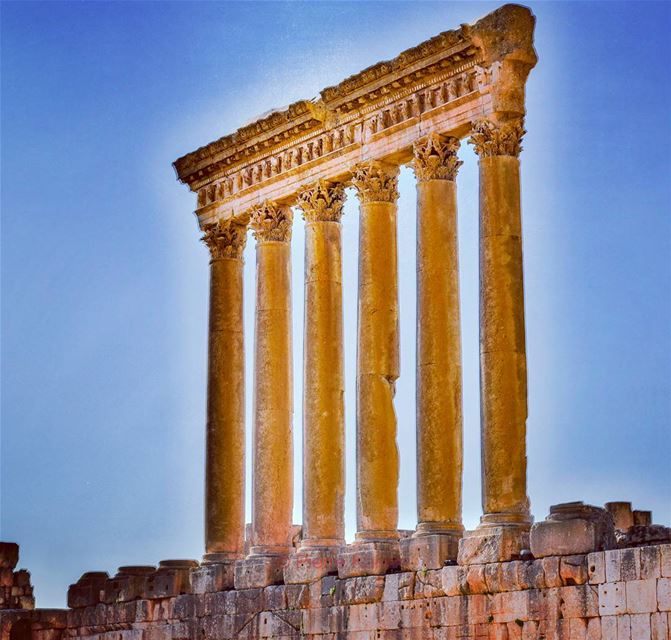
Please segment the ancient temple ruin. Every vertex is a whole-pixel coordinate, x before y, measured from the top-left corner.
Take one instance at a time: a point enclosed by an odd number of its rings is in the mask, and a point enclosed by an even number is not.
[[[533,524],[526,486],[527,387],[520,196],[520,156],[524,134],[525,82],[536,61],[533,42],[534,16],[524,6],[506,5],[471,25],[448,31],[321,91],[318,99],[298,101],[176,160],[177,177],[197,195],[196,215],[210,254],[210,298],[206,446],[205,553],[201,561],[166,560],[157,567],[122,567],[112,578],[105,572],[86,573],[69,591],[68,612],[14,609],[4,614],[1,640],[20,637],[116,640],[253,638],[316,639],[478,638],[668,640],[671,627],[671,540],[669,528],[652,525],[650,512],[633,511],[628,503],[611,503],[602,509],[577,502],[555,506],[546,520]],[[480,249],[480,333],[482,516],[477,529],[465,532],[462,522],[462,391],[457,228],[458,149],[465,139],[479,157]],[[417,322],[417,525],[411,536],[398,531],[398,462],[394,386],[399,374],[399,322]],[[345,451],[341,218],[347,186],[354,187],[359,201],[359,263],[356,395],[356,451]],[[397,271],[397,175],[404,163],[414,168],[417,193],[417,318],[399,318]],[[293,523],[292,340],[304,341],[303,518],[299,536]],[[291,225],[305,224],[305,319],[303,336],[292,336]],[[250,230],[256,247],[256,311],[253,337],[245,335],[243,316],[243,252]],[[345,456],[356,456],[357,534],[347,545],[344,532]],[[245,526],[245,424],[253,428],[252,526]],[[244,345],[254,348],[254,389],[245,390]],[[245,393],[254,393],[253,416],[245,416]],[[27,636],[11,635],[21,620]]]

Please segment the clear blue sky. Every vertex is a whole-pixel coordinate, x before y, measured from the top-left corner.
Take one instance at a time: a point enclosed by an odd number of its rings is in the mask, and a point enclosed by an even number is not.
[[[440,32],[474,20],[498,6],[494,3],[111,3],[2,3],[2,539],[21,543],[21,565],[32,570],[39,606],[63,606],[68,585],[84,571],[201,555],[208,260],[192,214],[196,199],[174,179],[172,160],[228,132],[265,110],[318,94],[318,90]],[[671,103],[669,79],[669,3],[535,3],[539,63],[528,81],[528,117],[522,164],[530,407],[528,426],[529,490],[535,518],[544,518],[550,504],[579,498],[597,505],[609,500],[632,500],[637,508],[653,508],[657,522],[671,524],[670,355],[670,203]],[[464,519],[471,528],[480,515],[477,302],[477,166],[472,149],[464,144],[459,184],[465,414]],[[402,372],[397,395],[401,456],[400,527],[415,525],[414,434],[414,187],[412,173],[403,169],[399,220],[401,239]],[[354,531],[354,392],[357,214],[356,199],[350,195],[344,220],[345,309],[348,440],[347,535]],[[303,229],[297,216],[293,248],[296,415],[296,521],[301,520],[300,483]],[[249,330],[253,321],[253,245],[247,250],[246,319]],[[252,333],[248,331],[248,377],[251,373]]]

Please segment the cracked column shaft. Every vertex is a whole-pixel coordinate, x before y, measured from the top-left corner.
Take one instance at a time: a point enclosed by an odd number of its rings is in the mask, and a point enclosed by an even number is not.
[[[528,525],[530,521],[526,482],[527,372],[526,363],[519,163],[522,137],[524,133],[522,118],[500,123],[484,120],[475,123],[470,140],[479,156],[480,201],[480,351],[483,525]]]
[[[396,204],[398,196],[397,183],[398,167],[372,161],[358,166],[353,173],[353,183],[360,199],[357,376],[357,541],[397,540],[399,459],[396,439],[397,423],[393,400],[395,382],[399,375],[399,343]]]

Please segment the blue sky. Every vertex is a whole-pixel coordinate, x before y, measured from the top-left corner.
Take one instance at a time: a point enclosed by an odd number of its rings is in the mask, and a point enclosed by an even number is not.
[[[174,179],[172,160],[232,130],[267,109],[316,95],[320,89],[440,32],[474,20],[497,7],[497,3],[284,3],[6,2],[2,4],[2,405],[1,538],[21,543],[21,565],[32,571],[39,606],[64,606],[67,586],[83,572],[176,557],[200,557],[203,551],[203,469],[208,259],[192,214],[196,199]],[[539,63],[528,81],[528,118],[522,165],[530,408],[528,424],[529,492],[535,518],[544,518],[551,503],[579,499],[595,504],[621,499],[654,510],[656,522],[671,524],[671,265],[671,93],[669,80],[671,8],[667,3],[533,2]],[[477,162],[471,147],[463,145],[459,189],[465,424],[464,522],[472,528],[480,516],[477,288]],[[403,168],[399,218],[402,361],[396,401],[401,454],[400,527],[415,527],[414,432],[414,178]],[[344,218],[345,314],[348,441],[346,523],[350,538],[354,530],[354,372],[355,368],[357,204],[351,193]],[[300,482],[303,228],[297,215],[293,245],[296,472],[295,522],[301,521]],[[246,253],[247,376],[252,383],[253,241]]]

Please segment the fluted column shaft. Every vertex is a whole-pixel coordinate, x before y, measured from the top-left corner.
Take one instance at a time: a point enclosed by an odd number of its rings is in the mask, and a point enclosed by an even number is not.
[[[304,359],[303,534],[302,547],[335,547],[344,543],[345,440],[344,401],[344,367],[342,313],[341,218],[345,192],[342,186],[320,181],[299,193],[298,206],[302,209],[305,220],[305,274]]]
[[[462,382],[457,226],[456,173],[461,164],[456,155],[459,145],[458,139],[431,134],[415,144],[413,166],[417,180],[417,352],[416,369],[417,423],[417,496],[418,520],[417,535],[437,533],[461,533],[463,436],[462,417]]]
[[[231,220],[205,226],[203,240],[211,251],[208,354],[205,501],[205,534],[206,560],[236,559],[243,553],[245,517],[244,510],[245,486],[245,382],[243,304],[243,251],[246,239],[246,226]]]
[[[524,133],[521,118],[500,124],[485,120],[476,123],[470,140],[479,156],[480,200],[480,352],[483,524],[527,524],[530,518],[526,484],[527,371],[526,364],[519,161],[521,139]]]
[[[256,301],[255,324],[253,470],[252,517],[252,555],[284,555],[290,550],[293,501],[293,436],[292,432],[293,400],[291,317],[291,264],[290,245],[292,216],[290,208],[268,202],[252,210],[250,223],[256,240]]]
[[[397,249],[397,168],[377,162],[368,162],[355,169],[353,179],[360,201],[357,390],[357,539],[365,541],[397,539],[399,458],[396,440],[397,422],[393,400],[396,380],[399,374],[399,339]]]

